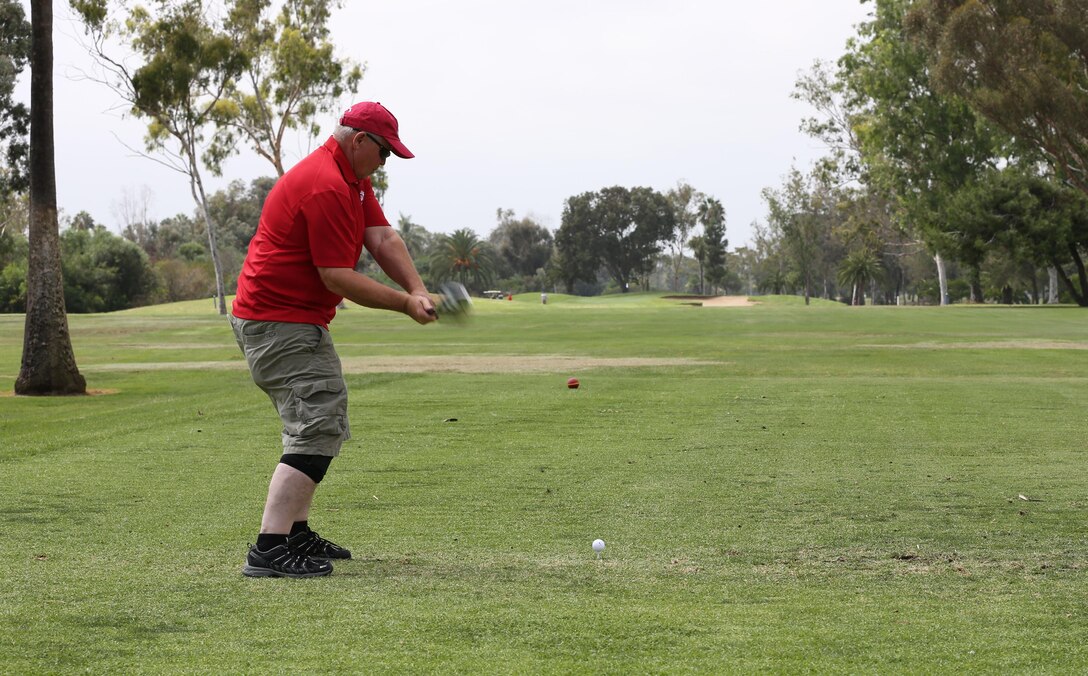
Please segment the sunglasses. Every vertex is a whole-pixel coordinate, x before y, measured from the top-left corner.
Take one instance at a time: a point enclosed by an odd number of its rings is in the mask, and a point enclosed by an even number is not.
[[[385,160],[391,155],[392,151],[390,148],[383,144],[379,137],[369,132],[364,132],[368,138],[370,138],[380,148],[379,153],[381,159]]]

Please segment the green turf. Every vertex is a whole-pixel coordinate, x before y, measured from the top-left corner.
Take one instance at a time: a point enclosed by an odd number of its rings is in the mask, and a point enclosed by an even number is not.
[[[246,579],[239,573],[247,542],[254,540],[269,474],[278,455],[279,428],[268,400],[251,384],[228,327],[209,301],[69,318],[77,360],[96,397],[0,399],[0,673],[723,673],[1072,673],[1088,671],[1088,453],[1084,405],[1088,384],[1088,312],[1075,308],[851,308],[770,298],[752,308],[703,308],[653,293],[595,298],[527,294],[510,301],[479,301],[472,325],[418,327],[403,317],[351,307],[331,327],[342,356],[357,363],[381,357],[465,357],[493,372],[359,372],[349,375],[353,439],[321,488],[311,521],[323,534],[353,548],[357,558],[318,580]],[[0,393],[12,391],[22,348],[22,316],[0,315]],[[519,368],[541,354],[556,360],[554,372]],[[603,560],[596,560],[589,544],[598,536],[609,543]],[[654,360],[642,367],[609,365],[631,356]],[[564,387],[569,375],[583,382],[576,392]],[[560,365],[588,359],[577,372]]]

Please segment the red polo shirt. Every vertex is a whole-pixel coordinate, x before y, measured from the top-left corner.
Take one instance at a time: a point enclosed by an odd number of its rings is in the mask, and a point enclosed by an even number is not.
[[[320,280],[317,267],[354,267],[362,251],[365,227],[389,226],[368,179],[356,179],[348,159],[335,139],[331,138],[283,175],[270,192],[263,207],[257,231],[251,242],[238,282],[237,295],[233,303],[233,315],[243,319],[305,323],[328,326],[342,297],[329,291]]]

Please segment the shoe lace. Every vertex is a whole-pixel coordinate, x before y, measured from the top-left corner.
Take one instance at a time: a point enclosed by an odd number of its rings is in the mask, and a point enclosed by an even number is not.
[[[335,544],[321,537],[316,531],[309,530],[306,539],[301,543],[300,550],[310,555],[316,554],[323,555],[339,547]]]
[[[287,547],[284,551],[273,560],[274,564],[285,569],[315,569],[320,567],[319,562],[315,561],[308,555],[308,551],[304,552]]]

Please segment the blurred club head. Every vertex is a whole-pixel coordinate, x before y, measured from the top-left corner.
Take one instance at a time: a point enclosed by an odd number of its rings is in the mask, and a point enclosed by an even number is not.
[[[472,301],[466,289],[462,284],[455,282],[444,282],[439,286],[438,301],[436,307],[436,313],[439,320],[451,320],[455,322],[462,323],[469,319],[472,309]]]

